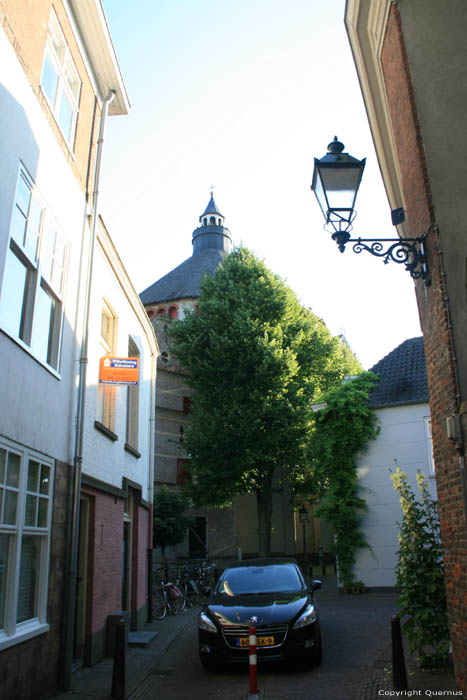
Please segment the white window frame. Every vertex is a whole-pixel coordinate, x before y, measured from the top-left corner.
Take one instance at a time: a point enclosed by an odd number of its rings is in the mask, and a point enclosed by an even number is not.
[[[127,388],[127,410],[126,433],[126,443],[132,448],[137,451],[139,446],[139,381],[138,384],[129,386]],[[128,351],[129,357],[137,357],[140,361],[140,351],[135,341],[129,336]]]
[[[14,203],[0,299],[0,327],[4,331],[45,366],[58,372],[59,367],[63,322],[64,295],[69,253],[69,243],[52,214],[45,204],[39,192],[24,166],[20,165]],[[22,300],[15,296],[15,303],[21,307],[20,320],[16,319],[15,327],[7,322],[11,305],[10,289],[7,288],[11,266],[20,263],[26,272]],[[45,339],[44,328],[37,325],[40,321],[41,299],[46,297],[50,300],[47,335]],[[30,194],[27,204],[24,197],[26,191]],[[41,346],[46,344],[45,352],[41,351]]]
[[[102,304],[101,315],[100,347],[101,356],[111,356],[115,355],[117,346],[118,328],[118,317],[109,303],[104,299]],[[114,432],[115,424],[116,398],[116,386],[113,385],[100,383],[98,386],[98,399],[97,420],[109,430]],[[110,333],[110,337],[105,337],[102,332],[102,319],[105,314],[110,320],[111,324]]]
[[[10,440],[0,439],[0,448],[16,455],[20,458],[20,470],[15,524],[4,524],[0,512],[0,534],[9,536],[8,563],[6,578],[4,626],[0,631],[0,651],[47,632],[50,628],[47,619],[48,587],[49,579],[51,530],[52,524],[54,477],[54,460]],[[20,573],[22,538],[29,535],[40,538],[39,574],[36,586],[35,607],[35,616],[22,622],[17,622],[17,615]],[[50,480],[48,496],[47,523],[45,527],[25,525],[26,503],[28,492],[28,472],[30,460],[50,468]]]
[[[52,7],[50,18],[42,69],[40,86],[60,130],[71,151],[74,149],[74,145],[81,90],[81,81],[57,17]],[[71,117],[68,129],[66,129],[61,117],[61,109],[64,104],[68,104],[71,110]],[[46,74],[49,68],[55,73],[56,83],[52,93],[47,82]]]

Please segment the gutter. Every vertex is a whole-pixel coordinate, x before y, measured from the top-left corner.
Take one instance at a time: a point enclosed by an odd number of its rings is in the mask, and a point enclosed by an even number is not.
[[[80,517],[81,482],[83,455],[83,447],[86,383],[88,356],[89,322],[93,268],[97,223],[97,207],[104,132],[105,124],[109,106],[115,96],[115,91],[111,89],[103,103],[98,138],[92,204],[90,249],[88,256],[84,308],[84,315],[79,366],[78,393],[76,420],[75,445],[73,464],[73,482],[71,512],[71,522],[69,544],[69,557],[65,591],[64,644],[63,677],[63,687],[67,690],[71,688],[71,682],[74,647],[75,623],[75,606],[77,579]]]

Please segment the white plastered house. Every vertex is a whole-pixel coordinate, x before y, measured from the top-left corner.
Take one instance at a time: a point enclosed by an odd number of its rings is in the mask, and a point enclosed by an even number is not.
[[[368,443],[368,450],[358,459],[358,471],[361,495],[369,507],[361,525],[369,547],[361,550],[357,553],[354,569],[356,580],[361,580],[369,588],[395,587],[399,527],[402,517],[399,499],[391,480],[391,470],[396,469],[396,462],[406,474],[416,494],[420,494],[416,482],[417,470],[426,476],[431,496],[436,499],[436,487],[431,445],[431,428],[423,337],[416,337],[405,341],[369,370],[380,377],[378,385],[369,398],[378,418],[380,429],[378,437]]]

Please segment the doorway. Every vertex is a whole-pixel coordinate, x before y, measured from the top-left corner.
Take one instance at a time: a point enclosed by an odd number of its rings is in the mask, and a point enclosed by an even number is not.
[[[87,592],[89,550],[90,511],[91,509],[89,497],[83,496],[80,501],[79,537],[78,552],[78,560],[75,603],[74,648],[74,658],[83,662],[85,654],[86,624]]]
[[[205,559],[207,556],[207,520],[206,516],[195,516],[195,522],[189,529],[189,558],[194,559]]]

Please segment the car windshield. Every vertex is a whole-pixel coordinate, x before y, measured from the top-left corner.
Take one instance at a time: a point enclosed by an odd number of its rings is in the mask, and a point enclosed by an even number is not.
[[[276,565],[258,566],[254,565],[229,569],[224,573],[218,584],[218,594],[230,596],[278,592],[290,592],[303,589],[303,583],[295,564],[278,564]]]

